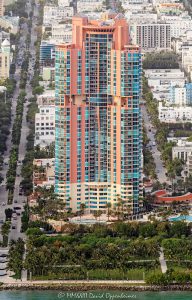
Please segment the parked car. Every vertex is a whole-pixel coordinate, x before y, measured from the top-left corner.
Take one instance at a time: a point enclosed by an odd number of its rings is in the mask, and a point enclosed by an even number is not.
[[[14,211],[21,210],[21,207],[15,207],[12,209],[16,210]]]
[[[7,273],[6,270],[0,270],[0,276],[4,276],[8,274]]]
[[[0,253],[0,257],[7,257],[7,254],[3,253]]]

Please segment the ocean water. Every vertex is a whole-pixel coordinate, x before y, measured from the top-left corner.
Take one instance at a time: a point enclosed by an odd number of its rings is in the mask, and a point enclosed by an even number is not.
[[[111,300],[122,299],[151,300],[192,300],[192,292],[177,292],[173,291],[169,292],[131,292],[117,291],[119,292],[111,291],[99,291],[77,292],[53,291],[0,291],[0,300],[58,300],[60,299],[65,300],[70,299],[75,300],[80,299],[97,300],[95,299]]]

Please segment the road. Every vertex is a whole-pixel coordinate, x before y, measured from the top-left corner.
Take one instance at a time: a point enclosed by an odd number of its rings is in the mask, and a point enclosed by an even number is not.
[[[21,229],[21,213],[26,202],[26,197],[23,195],[21,195],[19,187],[21,182],[23,179],[21,175],[22,162],[25,156],[26,152],[27,137],[29,130],[26,118],[29,101],[28,101],[32,96],[32,88],[28,79],[26,86],[26,98],[27,100],[24,105],[22,124],[21,134],[21,138],[19,146],[18,161],[16,172],[15,188],[14,191],[13,204],[8,206],[7,202],[8,198],[8,193],[6,189],[6,176],[8,169],[8,164],[10,155],[10,151],[12,147],[12,130],[14,122],[16,115],[16,109],[18,96],[20,92],[19,86],[20,84],[20,80],[21,66],[26,48],[25,42],[28,31],[28,26],[24,23],[21,27],[22,34],[19,41],[18,48],[19,49],[16,60],[16,69],[14,77],[17,83],[13,96],[12,103],[12,115],[10,129],[10,133],[7,139],[6,146],[7,144],[7,149],[3,155],[4,161],[3,167],[1,173],[4,179],[0,187],[0,207],[1,205],[0,214],[0,220],[5,222],[5,209],[10,208],[14,209],[14,207],[21,208],[16,210],[18,214],[14,214],[14,220],[12,217],[12,224],[9,236],[9,242],[12,238],[15,240],[22,236],[23,239],[23,234],[20,233]],[[36,18],[39,13],[37,8],[35,5],[34,10],[34,15],[32,25],[31,37],[30,52],[31,55],[29,61],[28,78],[32,78],[34,73],[34,61],[36,53],[34,44],[37,38],[37,34],[35,30],[36,22]],[[30,3],[26,5],[26,12],[31,13],[32,8]],[[2,241],[2,237],[0,234],[0,238]]]
[[[150,140],[149,145],[150,146],[152,147],[152,153],[156,167],[156,171],[157,177],[160,183],[169,182],[169,181],[166,175],[166,169],[163,165],[163,162],[161,158],[161,154],[157,147],[155,138],[156,130],[154,129],[148,114],[147,112],[146,105],[142,105],[142,115],[148,138]]]
[[[9,205],[7,205],[8,196],[8,192],[6,189],[6,175],[8,170],[8,166],[10,153],[12,146],[12,130],[16,115],[16,111],[17,101],[19,95],[20,89],[19,90],[20,80],[20,76],[21,70],[20,66],[17,66],[16,69],[14,77],[17,83],[16,84],[16,88],[15,88],[12,100],[11,115],[12,113],[11,119],[10,132],[7,139],[6,144],[7,149],[4,153],[3,157],[4,161],[4,163],[2,167],[1,173],[3,177],[3,181],[0,186],[0,206],[2,206],[2,208],[0,211],[0,220],[5,220],[5,212],[4,214],[5,209],[9,207]],[[24,53],[24,48],[20,47],[19,46],[19,50],[16,63],[17,61],[18,63],[19,57],[23,57]],[[23,37],[19,40],[19,45],[22,46],[23,42]]]
[[[30,84],[30,79],[28,79],[25,90],[27,95],[26,97],[27,101],[24,104],[23,117],[22,121],[21,138],[19,148],[18,158],[18,162],[22,162],[26,154],[27,137],[29,133],[29,129],[26,118],[28,107],[29,103],[30,104],[29,100],[32,96],[32,88]],[[35,5],[34,10],[34,14],[33,18],[31,34],[30,53],[31,55],[29,59],[28,78],[32,78],[34,74],[34,62],[36,54],[35,43],[37,38],[37,34],[35,30],[36,22],[35,18],[37,17],[39,12],[38,11],[37,7]],[[23,179],[21,175],[21,172],[22,164],[18,163],[16,173],[17,174],[15,182],[15,185],[13,201],[14,202],[13,207],[21,207],[20,211],[22,212],[25,204],[27,200],[25,196],[21,195],[19,195],[19,188],[20,184]],[[16,240],[20,237],[22,238],[24,237],[22,233],[20,232],[21,230],[21,216],[20,214],[17,218],[16,222],[13,222],[14,226],[15,224],[15,229],[11,230],[9,236],[9,240],[13,239]],[[32,10],[31,5],[28,4],[27,9],[28,13]]]

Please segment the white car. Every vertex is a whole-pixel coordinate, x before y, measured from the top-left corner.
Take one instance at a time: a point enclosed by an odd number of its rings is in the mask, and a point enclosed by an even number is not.
[[[0,270],[0,276],[4,276],[8,274],[7,273],[6,270]]]

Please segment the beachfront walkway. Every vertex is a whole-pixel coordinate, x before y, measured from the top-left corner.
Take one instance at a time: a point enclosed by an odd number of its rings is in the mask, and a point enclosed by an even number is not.
[[[105,284],[103,285],[108,285],[115,284],[113,285],[124,284],[143,284],[146,282],[143,280],[43,280],[31,281],[11,280],[10,282],[6,281],[2,281],[7,288],[18,287],[37,286],[50,285],[48,286],[55,285],[83,285],[87,284],[100,285]]]

